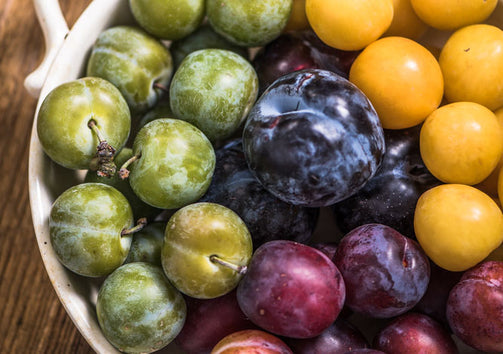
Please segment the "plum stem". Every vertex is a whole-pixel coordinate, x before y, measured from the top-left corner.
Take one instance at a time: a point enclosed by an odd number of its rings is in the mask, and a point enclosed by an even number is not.
[[[127,169],[130,164],[138,160],[141,156],[141,154],[136,154],[138,155],[133,155],[133,156],[123,163],[118,172],[119,176],[122,180],[128,178],[130,171]]]
[[[168,93],[169,91],[169,90],[166,86],[161,84],[157,82],[154,82],[153,87],[156,89],[158,89],[165,93]]]
[[[121,236],[130,235],[142,230],[147,224],[147,218],[144,217],[139,219],[138,218],[136,226],[133,227],[129,229],[123,229],[121,232]]]
[[[247,271],[247,266],[242,266],[231,263],[222,259],[216,255],[212,255],[209,257],[211,262],[216,263],[223,266],[233,270],[236,272],[240,274],[245,274]]]
[[[97,171],[98,176],[103,177],[107,177],[109,178],[115,175],[117,167],[113,161],[116,149],[111,146],[103,137],[95,121],[92,119],[88,122],[88,126],[96,136],[99,142],[95,156],[91,164],[91,168]]]

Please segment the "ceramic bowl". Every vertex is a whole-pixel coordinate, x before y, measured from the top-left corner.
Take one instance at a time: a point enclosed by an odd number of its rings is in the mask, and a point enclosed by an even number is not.
[[[39,96],[30,142],[29,163],[29,181],[31,212],[37,241],[46,270],[58,297],[76,326],[93,349],[98,353],[119,353],[106,339],[99,328],[95,311],[95,306],[98,289],[104,279],[92,279],[79,276],[65,269],[58,260],[51,246],[49,235],[48,219],[52,203],[62,192],[71,186],[81,182],[83,178],[83,171],[71,171],[55,164],[44,154],[38,139],[35,127],[39,108],[44,97],[56,86],[83,76],[86,63],[90,50],[97,36],[105,29],[114,25],[134,23],[129,10],[128,0],[94,0],[76,22],[71,30],[68,30],[57,0],[33,0],[46,40],[46,56],[40,67],[26,79],[25,86],[32,95]],[[439,49],[450,33],[432,31],[428,36],[428,41]],[[503,0],[500,0],[497,11],[488,22],[501,26],[503,22]],[[161,351],[167,353],[182,353],[173,343]]]

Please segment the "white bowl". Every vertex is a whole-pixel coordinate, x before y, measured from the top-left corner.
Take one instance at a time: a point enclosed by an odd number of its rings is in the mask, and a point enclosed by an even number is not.
[[[97,353],[119,353],[104,337],[98,325],[95,309],[97,294],[102,279],[85,278],[68,271],[58,260],[51,246],[49,235],[48,218],[52,203],[64,190],[82,181],[83,175],[82,171],[71,171],[55,164],[44,154],[37,136],[36,127],[37,114],[42,101],[51,90],[62,83],[76,79],[83,76],[88,55],[97,36],[105,29],[114,25],[134,23],[127,0],[101,0],[93,1],[76,22],[73,28],[67,33],[67,27],[56,0],[33,0],[46,38],[47,55],[43,63],[25,82],[27,89],[34,95],[40,94],[31,135],[29,158],[29,182],[31,210],[37,241],[46,270],[59,298],[72,320],[86,340]],[[439,48],[450,34],[445,32],[432,31],[427,35],[429,43]],[[497,10],[488,22],[502,27],[503,19],[503,0],[500,0]],[[182,353],[173,343],[161,352],[172,353]],[[469,352],[468,348],[462,351]]]

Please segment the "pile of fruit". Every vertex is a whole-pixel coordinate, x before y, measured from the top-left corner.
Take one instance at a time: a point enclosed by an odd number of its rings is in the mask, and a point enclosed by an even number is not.
[[[158,351],[172,342],[188,353],[457,353],[456,339],[480,351],[503,352],[503,217],[499,199],[503,199],[503,41],[503,30],[484,22],[503,4],[495,0],[172,0],[128,0],[136,25],[112,27],[101,33],[89,55],[85,77],[58,86],[45,97],[37,118],[37,133],[44,151],[54,162],[69,169],[88,170],[85,180],[62,193],[52,205],[49,222],[51,245],[63,265],[78,275],[103,279],[96,303],[97,319],[106,338],[120,351],[131,353]],[[436,48],[424,38],[434,29],[442,31],[447,40]]]

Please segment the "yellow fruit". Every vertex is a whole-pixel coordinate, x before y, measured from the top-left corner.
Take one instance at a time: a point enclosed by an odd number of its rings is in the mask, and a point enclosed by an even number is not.
[[[414,228],[417,239],[423,249],[430,259],[439,266],[450,271],[463,271],[475,265],[484,259],[503,242],[503,214],[497,204],[486,194],[471,186],[456,184],[445,184],[433,188],[424,193],[419,199],[416,207],[414,219]]]
[[[503,146],[503,135],[496,117],[493,112],[481,105],[470,102],[458,102],[443,106],[433,112],[426,120],[421,129],[420,138],[420,152],[425,165],[434,176],[445,183],[459,183],[473,185],[482,181],[493,171],[501,157]]]
[[[428,115],[438,107],[442,99],[443,93],[443,80],[441,71],[438,63],[434,56],[425,48],[414,41],[401,37],[386,37],[376,41],[363,50],[353,63],[350,72],[349,79],[364,92],[370,100],[377,112],[384,128],[389,129],[402,129],[417,125],[424,121]]]
[[[306,0],[306,14],[311,27],[321,40],[330,46],[342,50],[359,50],[376,40],[387,30],[391,23],[393,18],[393,4],[392,0]]]

